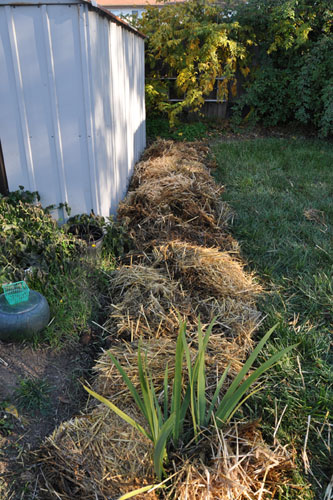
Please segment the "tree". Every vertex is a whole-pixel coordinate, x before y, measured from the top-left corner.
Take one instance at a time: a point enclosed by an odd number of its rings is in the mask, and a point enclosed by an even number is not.
[[[213,89],[217,77],[222,77],[218,85],[218,98],[221,102],[228,97],[228,92],[236,92],[236,79],[235,75],[238,68],[246,75],[249,71],[247,63],[247,47],[253,43],[239,23],[231,21],[229,10],[224,11],[210,0],[188,0],[187,2],[171,5],[166,5],[160,9],[148,6],[142,18],[137,21],[137,27],[148,36],[146,54],[146,92],[148,109],[168,113],[171,125],[175,123],[177,116],[186,108],[197,112],[204,103],[204,99]],[[178,102],[169,102],[168,98],[170,83],[169,77],[175,77],[175,91],[185,98]]]

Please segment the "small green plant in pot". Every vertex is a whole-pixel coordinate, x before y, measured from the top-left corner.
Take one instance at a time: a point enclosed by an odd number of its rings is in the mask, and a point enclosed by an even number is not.
[[[110,255],[117,257],[128,251],[131,247],[131,242],[126,227],[114,221],[112,216],[106,218],[102,216],[97,216],[92,212],[89,214],[82,214],[76,215],[68,219],[66,226],[68,232],[85,241],[91,252],[94,252],[101,249],[104,256]]]
[[[80,214],[73,216],[68,219],[67,224],[68,232],[79,238],[83,240],[90,246],[95,247],[100,244],[104,236],[104,229],[105,221],[104,217],[100,216],[96,216],[92,211],[90,214]]]
[[[118,415],[153,442],[153,459],[156,476],[160,481],[165,473],[165,467],[169,454],[193,440],[197,441],[200,435],[210,429],[214,421],[218,428],[227,424],[241,405],[254,393],[259,390],[258,385],[248,395],[248,390],[260,377],[264,373],[275,364],[288,352],[295,346],[290,346],[275,354],[251,372],[254,363],[263,347],[275,329],[269,330],[254,350],[221,399],[218,399],[229,371],[228,365],[217,384],[212,399],[208,398],[206,387],[205,354],[214,323],[212,321],[204,336],[200,323],[198,327],[198,349],[195,361],[191,362],[190,351],[186,338],[186,323],[181,321],[176,347],[175,358],[175,372],[171,390],[169,395],[168,364],[165,369],[163,391],[158,395],[147,367],[147,362],[139,346],[138,353],[138,370],[141,389],[137,390],[117,359],[110,352],[109,354],[114,364],[120,373],[138,408],[147,423],[147,430],[110,401],[85,386],[85,388],[90,394],[110,408]],[[184,355],[186,361],[184,370],[183,365]]]

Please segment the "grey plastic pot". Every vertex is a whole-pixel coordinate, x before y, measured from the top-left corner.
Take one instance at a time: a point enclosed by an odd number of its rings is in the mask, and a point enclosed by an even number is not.
[[[8,342],[18,342],[27,339],[31,339],[34,335],[38,333],[48,324],[50,317],[50,313],[49,306],[44,296],[38,292],[30,290],[28,301],[13,305],[9,305],[4,294],[0,294],[0,340]]]

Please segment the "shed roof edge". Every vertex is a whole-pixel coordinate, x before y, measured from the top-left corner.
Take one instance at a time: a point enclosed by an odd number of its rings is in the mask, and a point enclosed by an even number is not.
[[[89,5],[93,10],[95,10],[102,15],[106,16],[107,17],[112,21],[137,35],[138,36],[144,39],[146,38],[146,35],[145,35],[134,27],[124,20],[118,17],[112,13],[104,7],[100,5],[94,0],[82,0],[78,2],[81,3],[85,3]]]
[[[107,17],[110,21],[115,23],[119,25],[138,36],[144,39],[146,38],[146,36],[127,22],[113,14],[108,10],[104,7],[100,5],[94,0],[28,0],[0,0],[0,6],[11,6],[15,7],[26,6],[56,5],[58,6],[63,5],[87,4],[89,8],[95,11],[102,16]]]

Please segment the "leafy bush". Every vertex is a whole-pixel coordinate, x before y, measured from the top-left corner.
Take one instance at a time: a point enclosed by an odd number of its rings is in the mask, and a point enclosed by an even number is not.
[[[155,111],[167,113],[172,127],[183,110],[188,108],[197,112],[204,103],[204,97],[211,93],[217,77],[224,77],[218,87],[218,97],[221,101],[229,94],[229,88],[235,89],[235,74],[238,67],[247,74],[248,70],[246,62],[246,47],[253,42],[246,36],[237,36],[238,32],[242,29],[239,24],[231,21],[229,16],[211,1],[207,0],[200,2],[196,0],[188,0],[187,2],[170,5],[165,5],[162,10],[148,6],[141,19],[137,19],[137,27],[147,36],[146,63],[146,102],[150,113]],[[176,102],[169,102],[168,97],[170,82],[169,77],[176,78],[174,91],[185,98]]]
[[[217,77],[225,77],[218,81],[218,100],[227,100],[237,95],[237,78],[246,90],[235,107],[235,122],[240,121],[244,115],[255,122],[261,121],[266,125],[284,124],[293,121],[315,128],[323,138],[333,133],[333,66],[332,35],[333,12],[331,0],[249,0],[245,2],[228,2],[221,5],[210,0],[190,0],[186,2],[157,9],[149,6],[144,16],[136,21],[138,28],[147,35],[146,66],[146,103],[150,114],[156,112],[167,114],[170,124],[174,126],[184,110],[198,111],[213,88]],[[178,97],[180,101],[169,101],[169,91]]]
[[[333,133],[333,40],[330,34],[333,20],[332,6],[328,0],[321,0],[314,2],[307,0],[251,0],[239,8],[236,17],[240,24],[247,25],[258,47],[253,63],[257,67],[256,71],[251,71],[246,84],[246,91],[235,106],[234,122],[239,123],[244,115],[255,122],[260,121],[265,125],[283,124],[293,121],[316,128],[320,136],[326,137]]]
[[[311,47],[307,53],[300,59],[296,62],[295,73],[297,76],[293,88],[294,93],[297,97],[295,104],[295,118],[302,123],[307,124],[314,124],[321,136],[326,137],[333,133],[333,37],[323,36],[315,43]]]
[[[102,250],[103,257],[118,257],[129,251],[132,247],[132,241],[125,226],[117,222],[115,222],[112,216],[106,218],[102,216],[97,216],[92,212],[89,214],[78,214],[69,218],[64,228],[68,234],[72,232],[89,242],[91,237],[96,236],[98,239],[104,235]]]
[[[42,273],[46,273],[53,269],[63,269],[63,266],[82,250],[84,244],[71,235],[67,235],[62,229],[58,227],[56,222],[40,204],[31,204],[38,199],[38,194],[21,190],[11,193],[6,197],[0,197],[0,282],[20,280],[24,278],[24,272],[26,268],[37,267]]]
[[[293,75],[291,71],[277,69],[268,63],[260,68],[257,72],[252,83],[248,89],[245,95],[241,96],[237,102],[233,105],[233,111],[232,122],[237,125],[241,123],[245,115],[246,121],[254,123],[261,121],[266,126],[275,126],[281,123],[286,123],[293,118],[293,107],[290,101],[290,86],[293,81]]]
[[[99,321],[101,302],[100,296],[106,293],[106,288],[104,272],[114,267],[114,257],[121,254],[129,248],[130,240],[124,227],[104,218],[83,214],[72,221],[79,221],[84,224],[91,221],[102,227],[105,234],[102,257],[93,261],[85,258],[88,243],[68,232],[68,227],[64,225],[60,227],[47,211],[53,207],[43,208],[39,203],[39,194],[22,189],[0,198],[0,284],[25,279],[31,288],[43,294],[50,305],[52,319],[49,325],[43,330],[42,338],[57,347],[78,339],[81,334],[90,331],[89,320]]]

